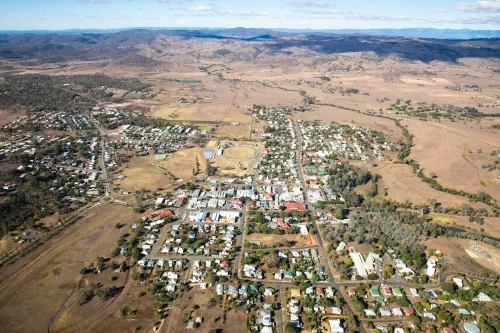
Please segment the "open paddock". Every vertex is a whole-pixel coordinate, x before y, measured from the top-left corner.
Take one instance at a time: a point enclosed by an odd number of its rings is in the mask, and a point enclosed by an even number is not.
[[[245,236],[245,241],[250,241],[248,242],[256,241],[260,242],[261,245],[266,246],[271,246],[275,244],[285,240],[290,242],[299,247],[313,245],[317,245],[317,239],[312,235],[284,235],[264,234],[255,233]]]
[[[102,273],[97,275],[91,274],[83,276],[79,273],[80,269],[95,262],[98,255],[108,259],[110,251],[121,234],[124,234],[139,216],[132,212],[130,208],[106,204],[102,204],[89,212],[86,216],[67,228],[56,237],[50,239],[20,260],[0,270],[0,321],[12,332],[45,332],[55,330],[59,332],[80,332],[87,331],[107,317],[120,307],[127,292],[126,273],[113,273],[109,267],[104,269]],[[95,299],[82,306],[77,305],[82,290],[90,281],[99,282],[106,286],[114,285],[124,290],[118,295],[105,302]],[[112,226],[119,221],[123,226],[120,230]],[[112,282],[110,280],[111,275],[116,275],[118,279]],[[120,257],[112,260],[124,260]]]
[[[246,146],[242,145],[243,146],[235,146],[224,149],[223,156],[229,159],[241,160],[242,159],[250,159],[254,158],[257,152],[255,148],[250,146]]]
[[[113,187],[119,185],[123,191],[134,192],[142,189],[153,190],[156,188],[162,188],[167,187],[173,183],[171,178],[152,164],[150,156],[146,156],[142,157],[132,157],[129,162],[127,167],[118,168],[119,174],[126,176],[123,180],[114,180]],[[154,159],[153,159],[153,163],[157,163]]]

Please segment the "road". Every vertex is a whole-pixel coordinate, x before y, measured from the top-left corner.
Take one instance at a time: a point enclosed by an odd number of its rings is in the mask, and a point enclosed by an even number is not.
[[[322,258],[325,263],[325,271],[328,276],[328,283],[338,291],[338,296],[343,300],[346,305],[346,310],[347,314],[351,315],[355,315],[355,314],[350,305],[347,298],[343,295],[340,289],[340,285],[336,283],[329,264],[327,261],[327,257],[322,238],[316,223],[312,216],[316,211],[308,209],[308,213],[315,236],[316,236],[319,248],[319,252]],[[297,149],[296,153],[297,163],[297,174],[301,183],[302,188],[306,185],[305,181],[302,168],[302,159],[301,161],[302,152],[303,140],[301,131],[294,114],[292,112],[292,118],[294,125],[294,130],[296,135],[297,141]],[[306,203],[310,203],[307,197],[307,192],[304,188],[304,199]],[[362,333],[366,333],[364,328],[361,324],[359,328]]]
[[[102,182],[105,189],[105,196],[111,195],[110,194],[110,193],[107,173],[104,160],[104,153],[105,149],[104,142],[104,137],[105,133],[104,133],[102,128],[101,128],[96,120],[91,117],[88,117],[99,132],[99,141],[100,139],[99,145],[100,147],[98,157],[98,162],[101,172],[101,174],[100,172]]]

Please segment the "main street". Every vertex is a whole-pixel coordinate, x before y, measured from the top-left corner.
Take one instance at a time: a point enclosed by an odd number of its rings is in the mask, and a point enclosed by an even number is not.
[[[316,236],[319,248],[319,251],[323,260],[325,261],[326,265],[325,270],[328,276],[329,280],[329,284],[335,288],[338,292],[338,296],[343,300],[346,305],[346,310],[349,315],[354,315],[354,312],[351,307],[347,299],[343,294],[340,288],[340,285],[335,282],[334,277],[331,270],[330,264],[327,260],[326,252],[324,248],[323,241],[316,223],[312,216],[315,212],[315,210],[308,209],[309,220],[310,219],[314,234]],[[296,152],[297,164],[297,174],[302,186],[304,190],[304,200],[308,205],[309,202],[305,188],[306,183],[304,177],[302,166],[302,152],[303,140],[301,131],[294,114],[292,111],[292,119],[294,124],[294,128],[297,140],[297,148]],[[360,331],[366,333],[365,329],[361,324],[359,327]]]

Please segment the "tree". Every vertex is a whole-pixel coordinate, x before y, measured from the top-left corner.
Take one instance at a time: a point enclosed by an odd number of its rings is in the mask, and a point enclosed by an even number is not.
[[[286,232],[288,234],[299,234],[300,232],[300,228],[297,226],[293,225],[289,227]]]
[[[120,270],[121,272],[125,272],[128,268],[128,266],[125,261],[123,261],[120,266]]]
[[[269,253],[264,259],[264,263],[265,263],[271,268],[278,267],[280,262],[280,260],[279,256],[275,253]]]
[[[421,318],[415,315],[411,315],[410,314],[409,319],[412,323],[412,324],[416,326],[420,325],[421,321]]]
[[[285,333],[300,333],[300,328],[294,327],[292,323],[290,322],[288,322],[285,326]]]
[[[214,308],[212,307],[216,306],[217,302],[215,299],[216,298],[211,297],[213,298],[210,298],[204,302],[203,301],[202,306],[206,308],[207,309]]]

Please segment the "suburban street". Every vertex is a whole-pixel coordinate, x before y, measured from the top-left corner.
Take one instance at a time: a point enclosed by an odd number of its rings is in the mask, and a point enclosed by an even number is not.
[[[318,244],[320,253],[322,258],[326,263],[325,267],[328,278],[328,284],[335,288],[338,292],[338,296],[343,300],[346,305],[346,310],[349,315],[354,315],[354,312],[351,307],[347,299],[343,294],[340,289],[340,285],[336,283],[333,275],[331,271],[330,263],[327,262],[327,257],[322,238],[319,230],[315,221],[311,216],[316,212],[310,209],[310,205],[308,204],[308,213],[310,219],[314,234],[317,239]],[[297,139],[297,173],[302,186],[305,186],[305,181],[303,173],[302,162],[301,158],[302,154],[301,149],[303,145],[303,141],[302,134],[299,127],[296,118],[292,112],[292,117],[294,125],[296,135]],[[309,203],[307,196],[307,191],[304,191],[304,199],[306,203]],[[364,327],[360,324],[359,328],[361,332],[366,333]]]

